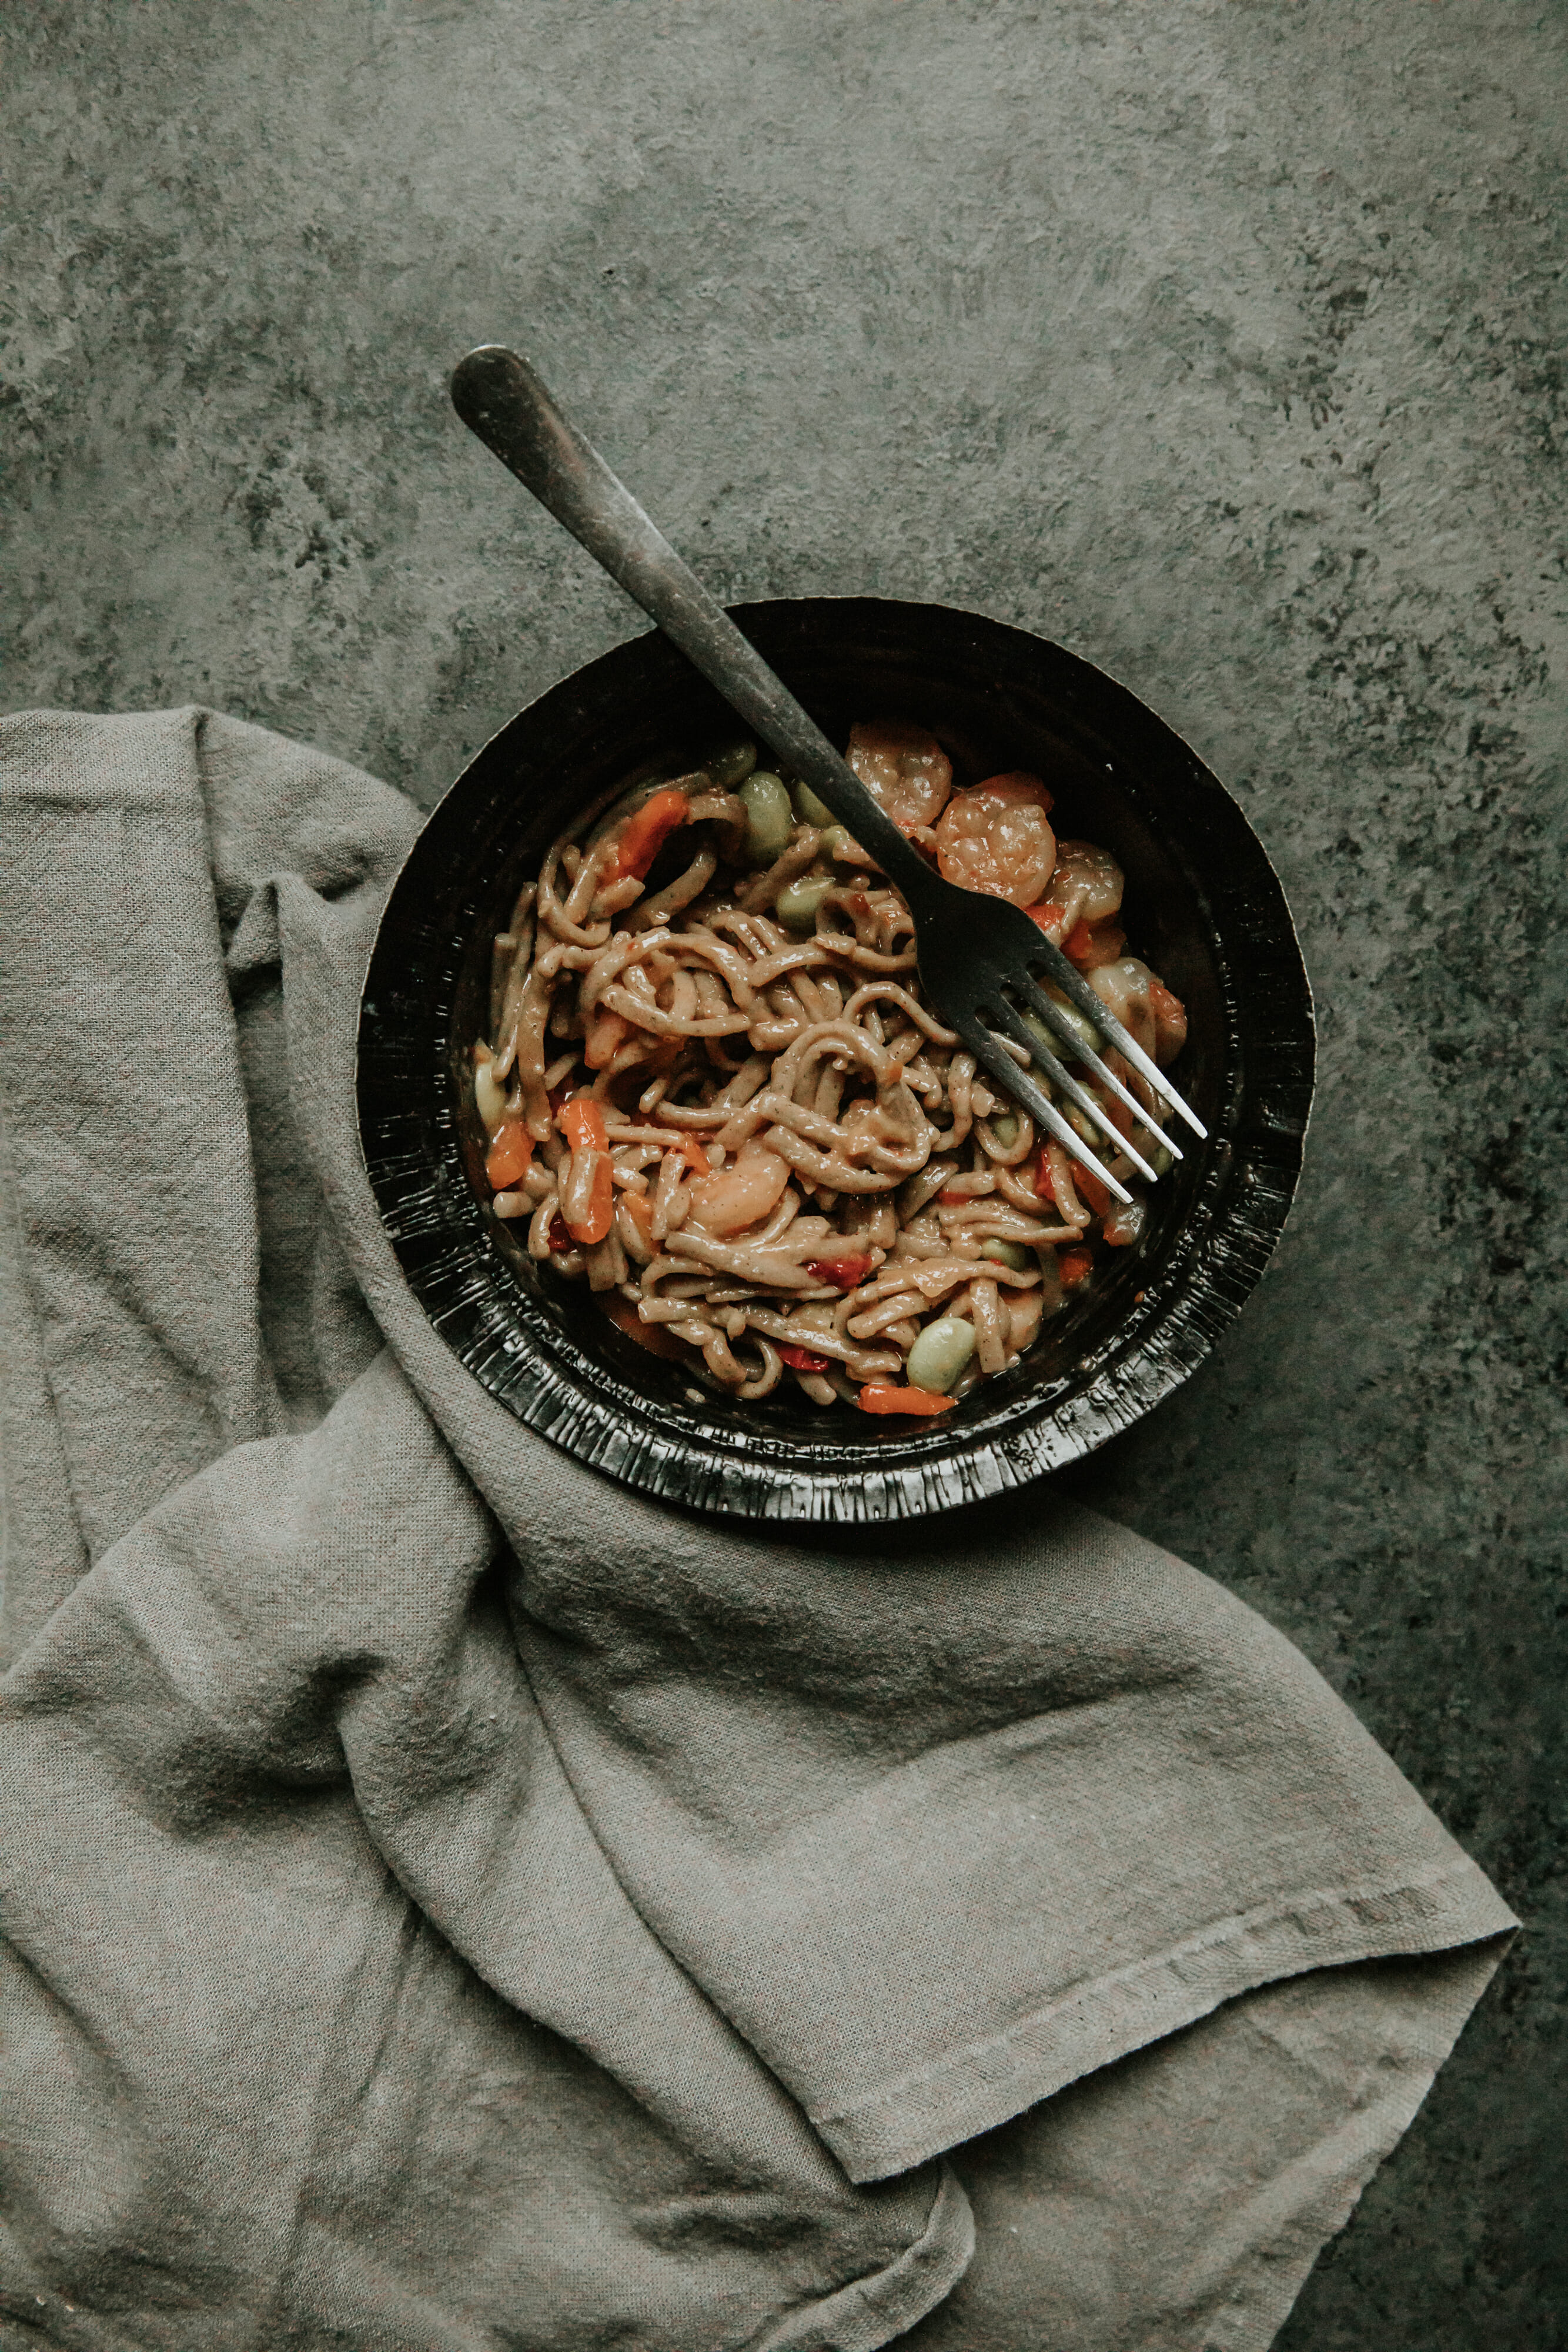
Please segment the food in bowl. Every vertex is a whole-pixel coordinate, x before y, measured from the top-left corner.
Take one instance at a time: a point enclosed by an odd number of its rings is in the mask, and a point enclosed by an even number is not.
[[[1147,1204],[1121,1153],[1105,1163],[1134,1195],[1124,1206],[985,1078],[923,996],[906,903],[809,789],[759,765],[756,746],[737,742],[685,773],[643,775],[617,785],[553,843],[495,943],[488,1035],[473,1045],[475,1101],[487,1138],[485,1170],[495,1216],[525,1224],[528,1254],[591,1289],[622,1331],[730,1395],[755,1402],[789,1381],[822,1408],[844,1402],[873,1415],[932,1418],[1018,1359],[1108,1252],[1137,1242]],[[1186,1043],[1185,1009],[1145,963],[1125,953],[1120,868],[1092,842],[1056,839],[1044,780],[1019,770],[955,789],[951,761],[935,735],[900,719],[856,723],[846,757],[873,795],[951,882],[1021,904],[1163,1067]],[[1084,1070],[1114,1128],[1163,1173],[1165,1104],[1119,1055],[1105,1060],[1144,1108],[1142,1125]],[[1063,1111],[1102,1155],[1106,1149],[1079,1109]],[[1058,998],[1086,1045],[1098,1045],[1088,1021]]]

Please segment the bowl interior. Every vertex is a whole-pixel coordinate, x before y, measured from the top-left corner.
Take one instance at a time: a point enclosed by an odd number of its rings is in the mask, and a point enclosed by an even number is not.
[[[1143,1240],[1103,1266],[1012,1370],[986,1381],[937,1423],[910,1426],[812,1405],[795,1389],[751,1405],[708,1392],[682,1367],[656,1360],[612,1326],[588,1291],[528,1258],[523,1233],[490,1213],[468,1048],[487,1024],[491,941],[549,842],[591,799],[640,771],[688,768],[738,727],[720,698],[657,633],[616,648],[520,714],[480,753],[427,823],[389,900],[365,992],[361,1030],[361,1126],[372,1186],[412,1286],[459,1357],[522,1419],[628,1482],[700,1506],[797,1517],[876,1517],[940,1507],[1033,1475],[1096,1444],[1186,1375],[1250,1287],[1278,1234],[1294,1181],[1312,1080],[1312,1018],[1304,977],[1279,883],[1235,803],[1170,730],[1124,689],[1054,646],[970,614],[875,600],[810,599],[738,608],[735,617],[832,739],[842,743],[854,719],[897,715],[928,726],[952,756],[957,785],[1009,767],[1037,770],[1052,787],[1057,833],[1103,844],[1124,868],[1127,941],[1187,1004],[1190,1038],[1175,1076],[1211,1132],[1155,1191]]]

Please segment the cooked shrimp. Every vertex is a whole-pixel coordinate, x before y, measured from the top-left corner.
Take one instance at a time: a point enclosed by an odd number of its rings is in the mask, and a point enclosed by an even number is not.
[[[717,1238],[738,1233],[768,1218],[781,1200],[789,1178],[790,1169],[783,1159],[755,1138],[743,1144],[734,1167],[696,1181],[691,1187],[688,1223]]]
[[[1141,1045],[1163,1066],[1173,1060],[1185,1044],[1187,1028],[1186,1011],[1180,1001],[1137,958],[1123,957],[1089,973],[1090,984]]]
[[[952,777],[951,763],[934,737],[921,727],[892,720],[856,723],[852,729],[847,754],[848,764],[890,817],[905,832],[934,825],[948,799]]]
[[[945,879],[1027,907],[1039,900],[1051,877],[1057,856],[1055,838],[1048,819],[1051,797],[1040,779],[1023,771],[990,777],[950,801],[936,829],[938,864]]]
[[[1059,842],[1055,867],[1045,899],[1030,911],[1051,937],[1060,944],[1081,922],[1090,927],[1103,922],[1121,908],[1124,878],[1121,868],[1106,851],[1092,844],[1074,839]]]

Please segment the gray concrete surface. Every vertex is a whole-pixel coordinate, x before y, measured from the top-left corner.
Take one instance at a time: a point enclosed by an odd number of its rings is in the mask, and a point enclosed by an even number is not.
[[[1564,16],[1513,0],[39,0],[5,20],[9,706],[212,703],[322,743],[431,798],[514,707],[629,629],[626,607],[450,419],[444,374],[476,340],[529,345],[712,583],[733,595],[870,588],[975,604],[1060,638],[1123,677],[1188,735],[1244,799],[1296,906],[1323,1018],[1323,1081],[1303,1195],[1273,1271],[1209,1370],[1078,1478],[1092,1499],[1221,1576],[1287,1629],[1336,1682],[1527,1917],[1529,1932],[1406,2144],[1314,2276],[1281,2342],[1297,2352],[1553,2352],[1568,2340],[1562,2179],[1563,1503],[1561,1130],[1563,586],[1560,368]]]

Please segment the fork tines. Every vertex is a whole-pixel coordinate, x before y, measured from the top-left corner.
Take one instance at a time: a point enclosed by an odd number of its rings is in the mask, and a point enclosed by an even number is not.
[[[1042,934],[1028,953],[1010,957],[993,1000],[956,1024],[969,1051],[1031,1115],[1038,1127],[1056,1138],[1072,1159],[1092,1171],[1118,1201],[1126,1204],[1133,1198],[1030,1072],[1032,1063],[1054,1091],[1096,1128],[1115,1154],[1120,1153],[1149,1181],[1157,1181],[1157,1171],[1113,1122],[1103,1102],[1073,1075],[1051,1041],[1061,1044],[1071,1060],[1085,1067],[1147,1133],[1158,1132],[1147,1111],[1082,1034],[1085,1020],[1108,1051],[1116,1051],[1201,1139],[1207,1129],[1168,1079],[1058,948]],[[1069,1000],[1071,1011],[1045,992],[1029,966],[1038,964]],[[1181,1149],[1161,1131],[1159,1141],[1173,1160],[1183,1159]]]

